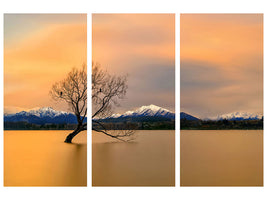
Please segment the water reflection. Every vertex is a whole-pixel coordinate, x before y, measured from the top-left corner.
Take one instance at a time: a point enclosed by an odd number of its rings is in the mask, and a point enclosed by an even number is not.
[[[93,132],[92,143],[92,170],[93,186],[174,186],[175,178],[175,154],[174,150],[175,142],[175,138],[174,131],[161,131],[138,131],[138,136],[134,142],[126,143],[117,141],[95,132]]]
[[[7,186],[86,186],[87,178],[87,155],[86,132],[81,133],[72,141],[76,144],[67,144],[63,142],[69,131],[4,131],[4,185]]]
[[[263,130],[193,130],[191,131],[181,131],[181,185],[184,186],[263,186]]]

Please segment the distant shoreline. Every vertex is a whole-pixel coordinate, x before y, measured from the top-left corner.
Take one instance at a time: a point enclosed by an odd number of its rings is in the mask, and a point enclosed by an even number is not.
[[[225,129],[227,128],[224,129],[220,128],[222,129],[217,128],[219,129],[206,129],[202,128],[204,129],[200,129],[188,128],[189,129],[184,128],[179,130],[265,130],[263,128],[253,129],[240,129],[242,128],[238,129],[239,128],[233,129],[234,128],[230,129]]]
[[[183,130],[263,130],[263,119],[253,120],[238,120],[240,121],[234,120],[225,120],[227,119],[216,121],[209,121],[195,120],[191,120],[181,119],[180,122],[180,129]]]

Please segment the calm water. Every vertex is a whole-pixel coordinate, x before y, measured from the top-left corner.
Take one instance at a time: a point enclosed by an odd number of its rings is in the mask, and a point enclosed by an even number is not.
[[[185,186],[263,186],[263,130],[201,130],[193,131],[181,131],[181,185]]]
[[[4,185],[7,186],[87,186],[87,156],[86,133],[85,131],[76,136],[73,141],[75,144],[70,144],[64,143],[64,139],[70,131],[4,131]]]
[[[174,186],[175,182],[175,131],[171,130],[156,130],[151,131],[139,131],[136,133],[137,137],[135,141],[130,143],[119,142],[100,133],[93,132],[92,137],[92,170],[93,186]]]

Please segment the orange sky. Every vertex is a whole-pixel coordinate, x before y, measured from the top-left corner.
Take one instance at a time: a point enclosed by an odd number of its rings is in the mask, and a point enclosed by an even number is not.
[[[128,87],[126,99],[120,102],[121,106],[116,108],[115,112],[123,112],[134,109],[143,105],[148,105],[153,104],[175,111],[175,14],[93,14],[92,19],[92,57],[93,61],[98,63],[111,74],[128,74]]]
[[[30,109],[36,107],[50,106],[59,110],[67,110],[65,103],[57,103],[53,101],[49,95],[49,91],[53,83],[60,80],[65,77],[68,72],[74,67],[78,67],[87,62],[87,33],[86,14],[18,14],[4,14],[4,100],[5,112],[13,112]]]
[[[180,41],[181,71],[181,110],[202,117],[209,117],[230,112],[243,111],[262,114],[263,110],[263,15],[259,14],[181,14],[180,32],[181,42]]]

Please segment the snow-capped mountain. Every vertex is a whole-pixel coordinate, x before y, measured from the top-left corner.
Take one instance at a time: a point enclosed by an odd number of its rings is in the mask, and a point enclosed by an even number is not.
[[[55,117],[61,115],[65,115],[69,113],[62,111],[57,111],[52,109],[54,108],[48,107],[44,107],[42,108],[35,108],[28,111],[22,111],[15,114],[6,114],[6,116],[12,116],[17,115],[17,116],[21,115],[21,116],[23,115],[28,116],[33,115],[39,117],[46,117],[44,116]]]
[[[193,116],[183,112],[181,112],[180,115],[180,119],[193,120],[191,121],[199,120],[199,119]]]
[[[45,124],[49,123],[60,124],[64,124],[64,123],[68,124],[72,124],[77,123],[77,121],[76,116],[72,113],[70,113],[62,111],[57,111],[50,107],[45,107],[41,108],[38,108],[27,111],[23,111],[13,114],[5,114],[4,117],[4,121],[7,122],[15,122],[24,121],[29,123],[38,124]]]
[[[253,120],[262,119],[263,115],[259,114],[254,114],[246,112],[233,112],[235,113],[230,113],[217,116],[215,120],[221,120],[225,119],[230,120]]]
[[[171,119],[175,119],[175,113],[172,112],[164,108],[151,104],[152,105],[144,106],[132,111],[128,111],[123,114],[115,114],[108,118],[116,119],[121,118],[133,118],[150,117],[165,118],[170,120]]]

